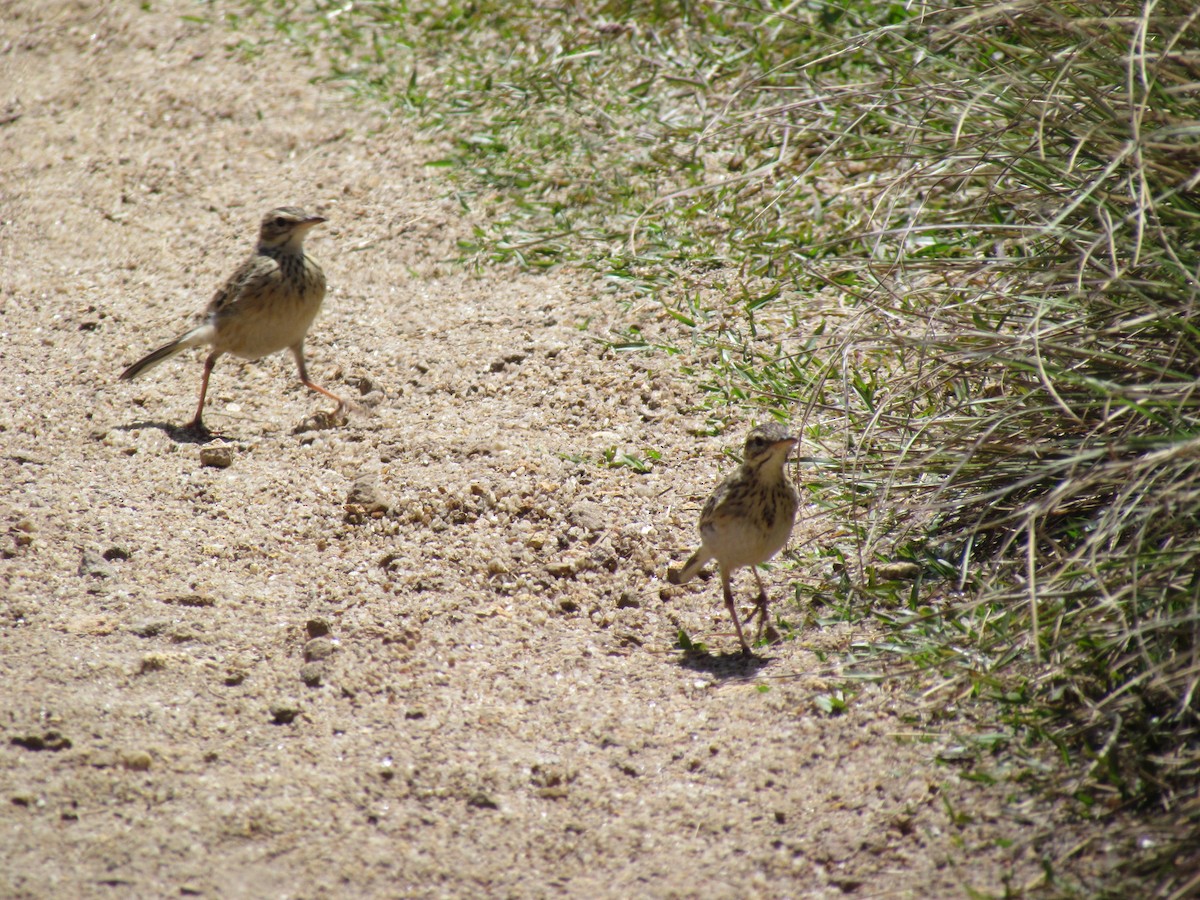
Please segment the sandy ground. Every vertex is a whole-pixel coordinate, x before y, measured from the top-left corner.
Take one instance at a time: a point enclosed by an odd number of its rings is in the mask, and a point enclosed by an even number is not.
[[[668,358],[609,353],[600,340],[620,324],[669,329],[650,312],[622,312],[583,278],[499,270],[473,275],[449,263],[471,224],[426,162],[437,154],[379,111],[349,106],[282,49],[246,59],[227,32],[182,18],[216,10],[176,0],[152,3],[0,2],[0,480],[0,897],[917,897],[997,894],[1038,883],[1049,812],[1007,803],[1014,787],[973,785],[937,759],[947,740],[920,741],[919,684],[864,684],[843,716],[822,714],[813,698],[839,682],[836,654],[857,636],[850,628],[813,628],[749,661],[738,659],[715,579],[667,589],[665,568],[692,544],[697,511],[751,422],[734,420],[724,435],[697,438],[699,396]],[[251,365],[225,358],[215,372],[206,418],[230,450],[226,469],[201,464],[202,444],[177,428],[192,415],[201,356],[190,352],[131,384],[115,380],[122,368],[182,329],[250,246],[260,214],[280,204],[298,204],[330,218],[308,241],[331,286],[307,346],[313,377],[359,403],[347,426],[304,431],[304,422],[329,403],[299,387],[287,353]],[[606,448],[662,451],[649,475],[597,464]],[[679,627],[729,655],[689,657],[672,648]],[[805,573],[785,564],[767,575],[777,598]],[[795,540],[823,526],[811,509]]]

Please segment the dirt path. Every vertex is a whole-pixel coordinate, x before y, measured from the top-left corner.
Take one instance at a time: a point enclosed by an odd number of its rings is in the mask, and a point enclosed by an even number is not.
[[[183,21],[214,9],[176,0],[141,11],[132,3],[0,3],[0,317],[0,477],[7,486],[0,504],[0,897],[562,896],[621,897],[956,896],[1034,882],[1040,851],[1001,809],[1005,789],[972,786],[935,760],[940,744],[915,741],[910,684],[865,685],[843,717],[822,715],[813,703],[837,670],[816,651],[848,646],[849,629],[814,630],[771,650],[760,666],[718,657],[689,661],[670,649],[679,626],[724,650],[734,646],[713,581],[666,592],[665,565],[692,541],[696,512],[748,422],[717,438],[694,438],[696,396],[666,359],[607,354],[600,342],[621,314],[585,281],[498,270],[473,279],[445,262],[471,226],[424,163],[436,153],[375,111],[347,107],[283,51],[246,59],[223,29]],[[331,220],[308,244],[329,275],[330,295],[308,343],[313,375],[363,406],[346,428],[293,433],[322,403],[297,385],[286,353],[249,366],[224,359],[215,373],[207,419],[234,448],[229,468],[202,467],[199,447],[173,430],[192,414],[200,361],[187,354],[132,385],[115,381],[122,368],[184,325],[248,247],[261,212],[287,202],[319,211]],[[650,475],[595,464],[605,448],[652,445],[664,456]],[[386,513],[346,504],[356,482],[374,485]],[[769,577],[779,597],[796,574],[776,568]]]

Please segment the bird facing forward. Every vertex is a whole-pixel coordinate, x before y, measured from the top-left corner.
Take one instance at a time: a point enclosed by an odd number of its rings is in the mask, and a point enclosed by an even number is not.
[[[256,250],[244,261],[215,294],[197,325],[127,368],[119,378],[130,381],[157,364],[191,347],[208,346],[212,348],[204,363],[199,402],[189,430],[207,434],[202,418],[209,377],[218,359],[226,352],[251,361],[285,349],[290,349],[297,363],[300,380],[306,387],[338,401],[335,417],[345,406],[341,398],[312,382],[308,377],[303,346],[306,334],[321,306],[326,290],[326,279],[318,263],[304,252],[303,241],[309,230],[327,220],[294,207],[281,207],[270,211],[262,218]]]
[[[668,571],[668,582],[681,585],[695,576],[711,558],[719,564],[725,604],[732,618],[743,653],[750,653],[735,606],[730,581],[732,572],[739,567],[751,566],[760,591],[751,618],[759,614],[759,635],[767,623],[767,594],[756,566],[769,560],[786,544],[792,530],[798,506],[798,493],[785,474],[784,466],[790,451],[797,441],[781,425],[771,423],[753,428],[745,441],[743,463],[717,487],[704,506],[700,518],[701,546],[682,567]]]

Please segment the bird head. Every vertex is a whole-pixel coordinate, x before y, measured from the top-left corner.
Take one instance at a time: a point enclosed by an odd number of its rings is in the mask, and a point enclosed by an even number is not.
[[[789,434],[785,428],[777,423],[772,422],[757,426],[750,431],[745,442],[743,460],[745,465],[756,467],[773,457],[782,465],[791,449],[797,442],[797,438]]]
[[[265,248],[278,248],[292,242],[300,244],[308,231],[313,227],[327,220],[323,217],[309,214],[297,207],[280,207],[272,210],[264,215],[260,225],[259,246]]]

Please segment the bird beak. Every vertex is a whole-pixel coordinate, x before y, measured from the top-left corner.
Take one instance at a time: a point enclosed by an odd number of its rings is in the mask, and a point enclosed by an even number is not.
[[[304,219],[300,224],[306,228],[310,228],[327,221],[328,220],[324,217],[316,215],[311,215]]]

